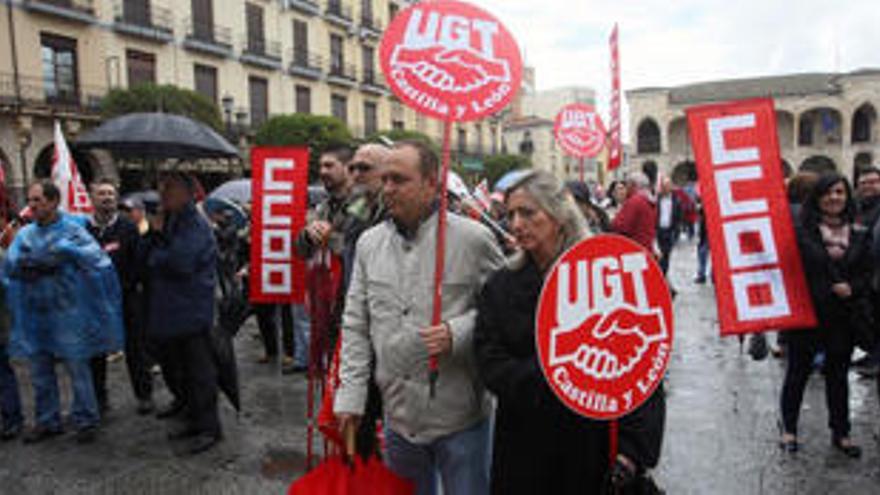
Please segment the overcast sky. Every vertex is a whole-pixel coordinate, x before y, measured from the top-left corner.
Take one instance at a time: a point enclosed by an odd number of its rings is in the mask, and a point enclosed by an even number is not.
[[[865,67],[880,67],[880,0],[499,0],[471,0],[499,17],[515,35],[528,64],[536,68],[538,89],[544,89],[566,85],[585,85],[596,89],[600,110],[607,116],[606,103],[610,84],[608,38],[615,22],[619,23],[622,79],[624,90],[640,87],[680,85],[699,81],[801,72],[847,71]]]

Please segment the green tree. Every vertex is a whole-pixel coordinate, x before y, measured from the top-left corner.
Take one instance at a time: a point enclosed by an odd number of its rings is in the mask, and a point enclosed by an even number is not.
[[[255,136],[255,144],[262,146],[293,146],[308,145],[310,150],[309,181],[317,179],[320,154],[327,149],[352,144],[352,137],[350,131],[342,121],[334,117],[305,114],[298,113],[273,117],[260,127]]]
[[[220,111],[217,105],[205,96],[194,91],[177,87],[172,85],[159,85],[146,83],[127,89],[117,89],[111,90],[102,102],[101,110],[104,117],[109,118],[136,112],[161,112],[182,115],[201,122],[219,131],[222,127],[222,123]]]
[[[521,155],[499,154],[485,158],[484,163],[485,175],[490,185],[492,185],[505,174],[512,170],[528,168],[532,167],[531,160],[527,157]]]

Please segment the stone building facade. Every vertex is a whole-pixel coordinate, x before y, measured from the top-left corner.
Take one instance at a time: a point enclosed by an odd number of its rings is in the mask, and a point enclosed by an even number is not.
[[[850,176],[857,166],[880,164],[880,133],[877,126],[877,110],[880,105],[880,69],[867,69],[848,73],[803,74],[701,83],[670,88],[643,88],[626,91],[630,112],[630,133],[633,152],[629,160],[632,167],[654,162],[663,174],[670,175],[677,182],[682,183],[695,178],[694,157],[688,134],[685,108],[707,103],[771,96],[775,100],[778,133],[783,167],[787,173],[801,169],[824,170],[833,169]]]

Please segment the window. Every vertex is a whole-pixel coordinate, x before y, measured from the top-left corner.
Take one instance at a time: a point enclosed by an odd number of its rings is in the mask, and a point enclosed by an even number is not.
[[[398,120],[396,119],[392,121],[392,129],[395,130],[403,130],[405,129],[405,125],[403,120]]]
[[[263,78],[251,76],[249,79],[249,84],[251,119],[251,127],[257,127],[265,123],[268,118],[268,81]]]
[[[305,67],[309,67],[308,56],[309,49],[308,42],[308,24],[304,21],[296,19],[293,22],[293,37],[294,63],[296,66]]]
[[[126,57],[128,84],[129,88],[146,83],[156,83],[155,54],[142,52],[135,50],[126,50]]]
[[[43,72],[43,84],[47,100],[62,101],[77,101],[78,97],[77,59],[76,52],[76,40],[50,34],[41,33],[41,52]]]
[[[123,5],[123,17],[126,22],[142,26],[152,26],[151,17],[150,0],[124,0]]]
[[[214,40],[213,17],[213,0],[191,0],[192,18],[192,25],[194,37],[197,39],[210,42]]]
[[[809,146],[813,144],[813,119],[809,116],[805,115],[800,118],[799,133],[798,142],[800,146]]]
[[[361,16],[364,24],[372,25],[373,15],[372,0],[361,0]]]
[[[660,129],[654,120],[648,118],[640,123],[637,130],[637,153],[661,153],[661,144]]]
[[[389,2],[388,9],[389,16],[388,18],[389,22],[392,21],[399,11],[399,7],[396,3],[392,2]]]
[[[307,114],[311,113],[311,89],[307,86],[297,85],[295,88],[295,100],[296,106],[295,111],[298,113],[302,113]]]
[[[362,46],[362,62],[364,81],[368,83],[375,83],[374,59],[375,59],[373,47],[368,46]]]
[[[247,47],[249,52],[259,54],[265,53],[264,17],[263,9],[261,6],[249,3],[246,4]]]
[[[476,146],[476,152],[482,155],[484,146],[483,137],[483,129],[480,123],[475,124]]]
[[[195,91],[209,98],[209,99],[216,104],[218,102],[217,97],[217,69],[214,67],[203,65],[195,64],[194,69]]]
[[[364,102],[364,136],[367,137],[371,136],[377,133],[378,129],[377,106],[376,102]]]
[[[467,139],[467,132],[464,128],[459,128],[457,132],[457,141],[458,153],[462,154],[466,153]]]
[[[343,39],[341,35],[331,34],[330,39],[331,65],[331,73],[337,74],[341,74],[344,66],[344,58]]]
[[[347,116],[347,99],[344,95],[333,94],[331,97],[331,115],[341,120],[342,122],[347,124],[348,121]]]

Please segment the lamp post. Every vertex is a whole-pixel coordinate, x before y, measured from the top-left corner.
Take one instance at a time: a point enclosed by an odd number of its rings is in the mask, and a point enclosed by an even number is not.
[[[228,139],[233,139],[232,126],[232,114],[234,106],[234,99],[232,95],[227,94],[222,97],[221,101],[225,116],[226,132]]]

